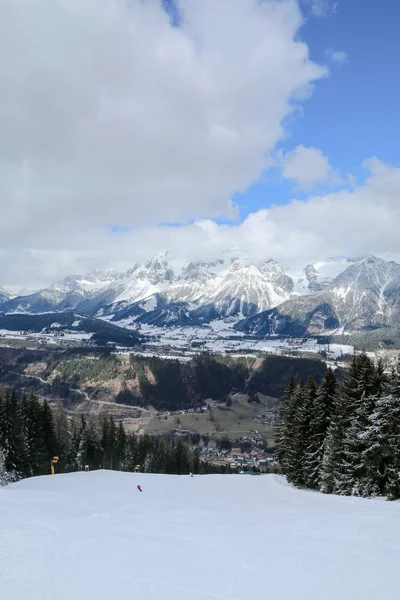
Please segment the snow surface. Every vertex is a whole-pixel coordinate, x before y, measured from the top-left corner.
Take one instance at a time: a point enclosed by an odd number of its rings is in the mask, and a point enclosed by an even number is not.
[[[172,476],[98,472],[34,478],[0,489],[0,587],[2,600],[109,600],[113,598],[138,598],[142,600],[371,600],[397,598],[400,581],[400,503],[329,496],[293,489],[277,476]],[[138,482],[143,487],[143,494],[135,490]]]
[[[285,355],[289,352],[312,353],[326,352],[327,358],[334,360],[343,356],[353,354],[355,348],[351,345],[335,344],[319,344],[316,339],[293,338],[257,339],[245,336],[243,332],[238,332],[233,329],[236,320],[227,321],[217,320],[200,327],[159,327],[140,323],[139,329],[127,320],[122,323],[124,327],[135,330],[148,337],[147,344],[155,348],[162,347],[173,348],[177,350],[186,351],[191,348],[197,351],[206,351],[218,353],[227,353],[260,352],[281,355]]]

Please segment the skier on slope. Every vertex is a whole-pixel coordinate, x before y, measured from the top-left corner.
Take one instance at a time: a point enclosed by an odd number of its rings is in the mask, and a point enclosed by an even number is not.
[[[137,489],[141,492],[142,492],[141,486],[139,485],[137,485]]]

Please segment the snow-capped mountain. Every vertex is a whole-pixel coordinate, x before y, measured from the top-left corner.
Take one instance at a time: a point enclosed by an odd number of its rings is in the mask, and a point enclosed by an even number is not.
[[[195,291],[186,299],[194,301],[202,305],[212,304],[221,314],[227,316],[234,315],[247,316],[276,305],[289,298],[293,290],[293,281],[279,264],[272,260],[256,265],[250,263],[245,259],[236,259],[226,271],[205,282],[201,288]],[[178,297],[182,294],[178,286],[176,291]]]
[[[280,334],[297,336],[306,334],[339,333],[350,333],[385,328],[400,328],[400,265],[392,261],[390,262],[370,256],[352,262],[345,271],[337,276],[332,283],[320,291],[308,295],[293,297],[275,308],[260,313],[237,324],[237,330],[258,335]]]
[[[61,282],[57,282],[48,288],[26,295],[20,295],[8,300],[2,307],[2,310],[9,312],[24,312],[37,313],[53,311],[61,311],[75,308],[86,300],[99,293],[106,287],[113,285],[115,286],[119,276],[116,272],[111,271],[104,273],[99,271],[95,271],[83,277],[81,276],[70,276],[66,278]]]
[[[182,263],[178,265],[169,263],[167,259],[159,259],[153,260],[138,268],[128,277],[128,284],[112,305],[103,309],[103,314],[113,314],[116,321],[130,317],[137,317],[138,321],[161,325],[177,323],[184,324],[200,324],[216,318],[235,316],[242,318],[276,305],[289,298],[293,290],[293,282],[282,267],[271,260],[256,266],[245,259],[236,259],[228,266],[221,260],[208,263]]]
[[[35,293],[10,299],[3,304],[2,310],[8,312],[29,312],[34,313],[72,309],[77,310],[82,314],[109,316],[117,321],[131,316],[146,322],[155,322],[162,324],[191,321],[200,323],[211,319],[232,316],[243,318],[275,306],[288,299],[293,291],[293,281],[282,266],[271,260],[254,265],[244,258],[234,259],[224,258],[209,262],[194,262],[170,260],[167,254],[155,256],[143,264],[137,264],[123,274],[111,271],[105,273],[97,271],[83,277],[73,276]]]
[[[349,333],[380,328],[400,328],[400,264],[371,256],[357,260],[343,259],[332,259],[307,265],[300,274],[293,274],[273,260],[253,264],[244,258],[222,258],[209,262],[192,262],[170,259],[167,254],[155,256],[143,264],[135,265],[125,273],[96,271],[84,276],[70,277],[34,294],[12,298],[0,294],[1,312],[26,312],[35,313],[71,310],[83,315],[103,317],[118,324],[185,325],[201,326],[217,319],[233,319],[239,321],[236,329],[252,334],[311,335],[325,333]]]

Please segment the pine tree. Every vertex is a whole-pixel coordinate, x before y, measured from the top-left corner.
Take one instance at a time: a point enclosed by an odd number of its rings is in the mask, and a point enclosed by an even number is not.
[[[46,399],[41,406],[41,413],[43,432],[43,440],[46,451],[46,460],[49,465],[51,460],[56,454],[57,450],[57,444],[54,425],[53,415],[50,407]]]
[[[192,471],[194,474],[198,474],[200,471],[200,456],[199,449],[197,448],[195,448],[193,452]]]
[[[366,433],[370,423],[370,417],[374,410],[377,399],[384,389],[384,373],[383,364],[380,360],[376,368],[373,363],[366,355],[362,354],[356,359],[356,379],[357,387],[352,398],[352,403],[344,436],[342,458],[342,476],[338,484],[338,491],[343,494],[364,496],[379,495],[379,477],[371,468],[371,463],[367,469],[367,464],[371,462],[368,458],[371,454],[369,447],[370,442]]]
[[[17,399],[15,392],[7,393],[1,404],[1,419],[0,444],[4,451],[5,461],[5,466],[7,471],[13,471],[22,476],[25,476],[28,469],[27,464],[27,457],[23,426],[23,421],[20,404]]]
[[[329,426],[330,426],[334,408],[337,386],[337,381],[334,373],[332,369],[328,368],[318,391],[314,396],[311,407],[311,426],[310,437],[305,452],[305,482],[307,486],[313,489],[319,489],[321,482],[321,472],[325,448],[325,442]]]
[[[361,461],[359,444],[360,440],[359,435],[362,421],[367,411],[363,408],[366,401],[376,389],[375,371],[372,361],[364,354],[354,357],[343,388],[339,394],[336,403],[333,427],[334,431],[327,434],[327,447],[329,443],[329,453],[333,453],[333,457],[328,455],[323,467],[323,487],[325,492],[325,482],[330,479],[334,482],[330,487],[334,493],[348,495],[357,489],[357,484],[360,475]],[[329,475],[326,469],[329,462],[332,471]]]
[[[6,465],[6,458],[4,449],[0,447],[0,487],[7,485],[16,481],[20,478],[18,474],[11,470],[7,470]]]
[[[53,414],[55,445],[55,455],[59,456],[58,469],[61,471],[67,470],[68,459],[67,456],[69,451],[71,438],[71,430],[65,410],[61,402],[60,401],[57,405]]]
[[[369,469],[379,476],[378,481],[380,493],[387,494],[390,500],[400,499],[400,379],[398,368],[393,373],[384,390],[388,395],[377,400],[375,410],[370,419],[371,423],[369,434],[372,438],[372,442],[370,446],[370,451],[367,457]]]
[[[312,421],[313,417],[312,410],[317,393],[317,388],[314,380],[311,378],[307,384],[300,386],[299,393],[299,398],[296,413],[294,420],[293,433],[293,460],[295,467],[295,471],[290,479],[297,485],[307,485],[307,480],[309,473],[307,461],[307,447],[311,436],[312,428]]]
[[[138,455],[137,440],[135,434],[127,435],[125,447],[125,451],[122,463],[122,470],[129,472],[134,472],[137,464],[141,464],[138,461]]]
[[[52,437],[51,426],[52,420],[48,413],[49,409],[48,405],[44,410],[35,395],[31,396],[24,406],[24,421],[26,430],[30,469],[32,475],[42,475],[50,472],[50,459],[49,446],[52,442]]]
[[[121,470],[121,466],[124,462],[126,443],[126,435],[124,427],[122,421],[120,421],[116,432],[115,451],[115,461],[114,468],[117,470]]]
[[[89,466],[90,470],[95,470],[101,468],[103,457],[103,451],[101,443],[101,431],[97,422],[93,419],[86,424],[82,432],[79,451],[79,460],[82,469],[87,465]]]
[[[278,421],[276,427],[276,436],[277,458],[284,473],[287,471],[287,452],[288,452],[291,435],[292,420],[293,416],[292,401],[296,389],[296,385],[293,377],[292,377],[286,390],[278,415]]]
[[[116,440],[116,429],[114,420],[111,416],[102,420],[101,427],[101,445],[103,452],[102,464],[103,468],[107,469],[111,469],[115,468],[115,462]]]
[[[289,481],[297,485],[305,485],[305,456],[307,444],[310,435],[311,421],[311,407],[316,391],[315,382],[311,379],[307,385],[301,382],[292,395],[286,413],[286,421],[285,444],[283,471],[286,475]]]
[[[353,401],[357,399],[358,391],[358,363],[354,355],[344,386],[337,394],[334,400],[331,415],[330,422],[324,444],[323,455],[320,473],[320,491],[327,494],[338,493],[338,488],[341,481],[343,466],[343,450],[345,431],[351,417],[352,405]]]
[[[72,417],[69,426],[69,438],[62,463],[66,472],[73,472],[83,468],[84,467],[80,452],[81,450],[82,426],[82,421],[76,417]]]
[[[188,474],[189,472],[188,450],[186,445],[185,445],[180,441],[178,441],[175,448],[174,457],[175,466],[176,470],[175,469],[176,474]]]

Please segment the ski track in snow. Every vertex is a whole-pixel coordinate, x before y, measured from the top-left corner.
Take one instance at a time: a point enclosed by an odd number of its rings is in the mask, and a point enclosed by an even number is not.
[[[398,560],[400,553],[400,503],[331,496],[294,489],[278,476],[169,476],[120,473],[99,471],[91,473],[78,473],[29,479],[0,489],[0,587],[2,600],[109,600],[113,598],[140,598],[144,600],[322,600],[372,600],[397,598],[400,579]],[[140,482],[145,493],[137,493],[136,486]]]

